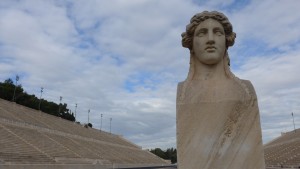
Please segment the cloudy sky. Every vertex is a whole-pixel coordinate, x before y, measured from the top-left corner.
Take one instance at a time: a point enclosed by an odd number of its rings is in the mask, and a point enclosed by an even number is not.
[[[18,0],[0,0],[0,81],[11,78],[15,79],[17,73],[20,77],[19,81],[27,92],[39,96],[40,87],[44,87],[43,98],[59,103],[59,97],[63,96],[63,102],[67,103],[69,108],[74,111],[76,102],[78,105],[76,117],[82,123],[87,123],[87,111],[91,109],[90,118],[95,128],[100,128],[100,117],[103,113],[103,129],[109,131],[109,119],[112,118],[112,132],[123,136],[144,148],[161,148],[176,147],[176,114],[175,103],[177,82],[184,81],[187,75],[189,63],[189,51],[181,46],[181,34],[193,15],[204,10],[219,10],[228,16],[237,34],[236,44],[229,50],[231,61],[231,69],[239,78],[251,80],[256,89],[258,97],[261,116],[263,138],[264,144],[285,132],[293,129],[293,124],[291,112],[294,112],[296,127],[300,127],[300,23],[300,0],[252,0],[146,0]]]

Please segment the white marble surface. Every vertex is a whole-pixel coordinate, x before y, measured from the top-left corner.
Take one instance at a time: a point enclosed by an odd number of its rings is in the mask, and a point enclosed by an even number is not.
[[[183,40],[182,39],[183,46],[190,49],[190,68],[188,76],[186,80],[178,85],[176,110],[177,108],[177,143],[178,169],[265,169],[264,155],[262,141],[259,111],[255,91],[250,81],[241,80],[233,75],[229,68],[229,57],[226,49],[234,44],[235,34],[232,30],[232,27],[227,18],[223,14],[216,12],[204,12],[195,15],[187,27],[187,31],[182,34]]]

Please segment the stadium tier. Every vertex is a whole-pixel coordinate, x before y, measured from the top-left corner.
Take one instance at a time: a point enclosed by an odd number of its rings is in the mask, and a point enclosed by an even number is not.
[[[91,128],[86,128],[79,124],[72,122],[35,110],[1,99],[0,100],[0,164],[101,164],[105,165],[118,164],[130,165],[132,164],[159,165],[166,164],[165,161],[149,152],[119,136]]]
[[[264,146],[265,156],[266,165],[270,167],[290,167],[299,168],[300,166],[300,129],[295,130],[290,132],[284,133],[279,137],[275,139],[268,143]]]

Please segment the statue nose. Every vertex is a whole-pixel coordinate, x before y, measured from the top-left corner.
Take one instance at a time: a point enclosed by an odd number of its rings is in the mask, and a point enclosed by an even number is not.
[[[213,39],[212,40],[208,40],[207,43],[208,44],[214,44],[215,42]]]
[[[207,42],[209,44],[213,44],[215,42],[213,32],[209,31],[208,33],[208,37]]]

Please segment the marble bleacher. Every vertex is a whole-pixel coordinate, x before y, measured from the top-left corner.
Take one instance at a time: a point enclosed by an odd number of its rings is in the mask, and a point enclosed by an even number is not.
[[[15,164],[22,163],[54,163],[54,160],[37,149],[33,148],[29,143],[23,140],[23,138],[12,132],[2,125],[0,125],[0,148],[1,146],[0,153],[0,157],[2,161],[6,161],[12,163],[17,163]]]
[[[290,167],[296,167],[296,168],[300,167],[300,130],[298,129],[293,131],[285,133],[281,136],[268,143],[264,146],[265,156],[265,161],[267,166],[274,166],[281,167],[279,166]]]
[[[90,163],[92,162],[116,164],[166,164],[163,160],[149,152],[143,150],[138,146],[128,141],[120,136],[90,128],[86,128],[79,124],[72,122],[35,110],[4,100],[0,99],[0,163],[13,164],[24,164],[28,163],[33,164],[56,164],[62,161],[69,163],[76,163],[76,159],[78,159],[77,163]]]

